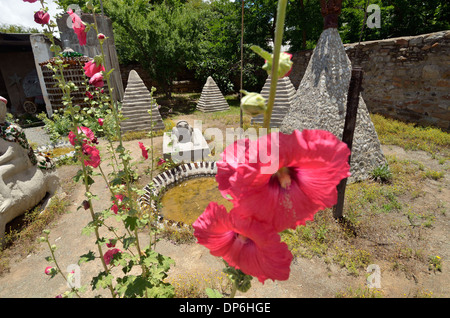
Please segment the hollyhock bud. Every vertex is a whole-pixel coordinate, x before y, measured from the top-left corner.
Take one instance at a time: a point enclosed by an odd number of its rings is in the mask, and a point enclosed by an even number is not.
[[[160,158],[157,164],[159,166],[163,165],[166,161],[162,158]]]
[[[23,2],[25,2],[34,3],[38,1],[39,0],[23,0]]]
[[[293,54],[282,52],[280,55],[279,59],[278,74],[278,78],[282,78],[289,75],[292,69],[293,62],[291,61],[292,55]],[[262,68],[267,71],[268,74],[271,75],[272,63],[272,59],[268,60],[265,60],[265,63]]]
[[[89,85],[90,84],[96,87],[102,87],[104,86],[103,75],[102,76],[101,72],[97,72],[99,73],[94,74],[89,81]]]
[[[98,118],[98,122],[100,126],[103,126],[104,122],[104,119],[102,118]]]
[[[35,22],[39,24],[44,25],[48,24],[50,17],[50,16],[48,13],[41,10],[35,13],[34,18]]]
[[[138,142],[140,148],[142,152],[142,156],[146,159],[148,159],[148,151],[144,144],[142,142]]]
[[[83,208],[86,210],[90,208],[90,204],[89,201],[86,200],[85,199],[82,203]]]
[[[47,266],[49,267],[46,267],[44,271],[46,275],[50,275],[54,274],[56,270],[52,267],[51,266]]]
[[[99,33],[98,35],[98,39],[100,40],[104,40],[106,38],[104,34],[103,33]]]
[[[92,100],[94,97],[89,91],[86,91],[85,95],[90,99]]]
[[[241,99],[241,105],[244,111],[245,112],[250,115],[254,116],[263,113],[266,109],[266,100],[261,94],[255,93],[249,93],[244,90],[240,91],[246,95]]]

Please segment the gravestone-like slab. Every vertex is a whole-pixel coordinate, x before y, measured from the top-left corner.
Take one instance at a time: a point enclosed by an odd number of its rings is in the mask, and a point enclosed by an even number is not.
[[[197,105],[197,109],[203,112],[213,112],[220,111],[229,110],[230,107],[222,94],[219,88],[211,76],[209,76],[204,86],[199,100]]]
[[[292,133],[293,130],[314,129],[328,130],[341,140],[345,121],[347,96],[352,70],[351,62],[346,54],[342,41],[336,28],[328,28],[323,31],[317,44],[296,94],[297,98],[285,116],[279,130],[284,133]],[[351,156],[351,171],[352,175],[349,179],[350,182],[370,178],[372,170],[386,163],[377,134],[362,96],[360,95]]]
[[[279,128],[283,119],[296,98],[296,92],[295,88],[289,78],[288,76],[278,79],[277,87],[271,119],[270,126],[272,128]],[[269,76],[266,81],[260,93],[266,100],[269,98],[269,95],[271,83],[271,77]],[[260,114],[252,118],[251,121],[252,124],[258,124],[262,125],[264,121],[264,114]]]
[[[152,130],[154,131],[163,130],[165,126],[156,104],[152,98],[149,91],[135,70],[130,71],[127,85],[122,103],[122,113],[125,119],[121,123],[121,127],[122,131],[148,131]],[[151,117],[148,111],[152,110],[152,115]]]

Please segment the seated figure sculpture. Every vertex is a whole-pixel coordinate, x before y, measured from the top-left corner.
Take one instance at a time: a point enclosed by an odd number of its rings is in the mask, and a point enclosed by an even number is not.
[[[18,216],[33,208],[45,198],[50,197],[55,193],[59,186],[59,179],[51,159],[40,153],[36,154],[30,146],[22,129],[19,125],[6,121],[7,100],[0,96],[0,243],[4,237],[6,224]]]

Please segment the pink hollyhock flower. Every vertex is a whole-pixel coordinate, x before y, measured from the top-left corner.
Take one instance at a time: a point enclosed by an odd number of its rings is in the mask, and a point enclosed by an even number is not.
[[[109,243],[106,243],[106,245],[108,248],[115,247],[116,241],[118,240],[113,239],[109,239]]]
[[[74,133],[71,131],[70,131],[68,136],[69,140],[70,143],[74,146],[76,142],[76,137],[75,133]]]
[[[92,131],[92,130],[87,127],[81,126],[82,127],[78,127],[78,132],[79,134],[82,133],[92,142],[96,141],[96,139],[95,135]]]
[[[194,232],[199,244],[203,245],[209,249],[211,254],[218,257],[222,257],[229,265],[238,269],[247,274],[258,278],[263,284],[266,279],[279,280],[288,280],[290,271],[290,265],[293,258],[286,244],[280,241],[280,237],[268,224],[262,223],[250,218],[243,218],[232,209],[229,214],[224,206],[220,206],[215,202],[211,202],[205,210],[193,224]]]
[[[157,164],[159,166],[160,166],[166,162],[163,158],[160,158]]]
[[[119,209],[119,205],[122,203],[123,199],[123,195],[115,195],[116,200],[117,198],[117,204],[115,200],[112,202],[114,203],[112,207],[111,208],[112,211],[116,214],[117,214]]]
[[[120,253],[122,252],[119,249],[115,248],[110,250],[109,250],[104,254],[104,258],[106,265],[109,265],[115,254]]]
[[[244,217],[251,217],[263,222],[267,222],[272,225],[277,233],[304,223],[308,220],[312,220],[315,213],[320,210],[335,205],[337,201],[337,192],[336,187],[342,179],[350,176],[348,159],[350,152],[346,144],[341,141],[328,131],[320,130],[304,130],[300,132],[296,130],[292,134],[274,133],[260,137],[257,141],[239,140],[227,147],[222,155],[222,161],[217,162],[218,171],[216,177],[220,191],[225,198],[230,198],[235,207],[240,207],[239,212]],[[260,154],[271,153],[269,160]],[[271,155],[278,152],[278,157]]]
[[[34,16],[34,21],[39,24],[44,25],[48,24],[50,17],[50,16],[48,13],[41,10],[39,11],[37,11]]]
[[[104,119],[102,118],[98,118],[98,122],[100,126],[103,126],[104,122]]]
[[[89,159],[84,159],[84,162],[85,166],[91,166],[95,168],[97,168],[99,165],[101,161],[99,153],[99,151],[95,146],[87,145],[89,144],[84,144],[82,150],[83,148],[83,154],[84,154],[89,157],[87,158]]]
[[[86,27],[83,23],[80,17],[75,13],[74,13],[72,9],[68,9],[67,13],[69,14],[72,19],[72,27],[79,40],[79,43],[81,46],[86,45],[87,41],[86,40],[87,35],[85,31]]]
[[[105,70],[104,66],[101,64],[97,65],[94,60],[86,62],[83,68],[87,77],[91,77],[95,75],[95,74]]]
[[[90,78],[89,83],[90,84],[96,87],[103,87],[104,85],[103,76],[101,72],[99,72],[95,74]]]
[[[35,2],[39,0],[23,0],[23,2],[35,3]]]
[[[148,159],[148,151],[142,142],[139,142],[139,146],[142,152],[142,156],[146,159]]]
[[[92,100],[94,97],[89,91],[86,91],[85,95],[90,99]]]

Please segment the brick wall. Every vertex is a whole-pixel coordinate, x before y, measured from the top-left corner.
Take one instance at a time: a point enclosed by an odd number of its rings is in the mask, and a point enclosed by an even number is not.
[[[354,65],[359,64],[364,69],[363,97],[370,112],[377,113],[393,118],[422,125],[432,125],[450,132],[450,30],[433,33],[408,37],[403,37],[374,41],[362,42],[360,46],[356,43],[344,45],[348,56]],[[293,54],[294,67],[289,77],[297,89],[312,54],[312,50],[298,52]]]

